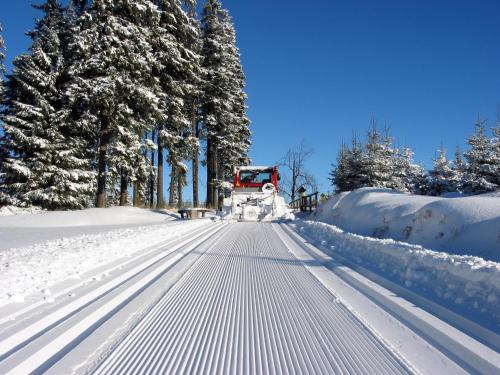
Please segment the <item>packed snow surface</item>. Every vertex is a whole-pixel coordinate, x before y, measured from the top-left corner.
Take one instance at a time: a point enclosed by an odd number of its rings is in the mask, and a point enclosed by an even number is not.
[[[78,211],[47,211],[39,213],[35,215],[28,215],[21,211],[22,214],[17,214],[9,216],[0,217],[0,228],[33,227],[64,227],[87,226],[119,225],[128,224],[136,224],[161,223],[168,219],[173,219],[174,215],[170,216],[166,215],[167,211],[154,211],[131,207],[110,207],[112,208],[101,209],[95,208]]]
[[[0,252],[0,306],[14,302],[23,302],[27,296],[42,297],[52,294],[51,288],[62,282],[69,280],[79,280],[87,274],[114,261],[132,256],[146,247],[172,239],[181,234],[206,224],[206,220],[143,226],[117,229],[100,233],[61,238],[35,244],[31,246],[19,248],[13,248]]]
[[[396,192],[389,189],[363,188],[351,192],[338,194],[319,207],[312,219],[337,226],[345,231],[371,237],[392,239],[420,245],[430,249],[456,254],[478,256],[488,260],[500,261],[500,193],[494,193],[465,197],[438,197],[420,196]]]
[[[34,249],[25,249],[25,253],[12,252],[0,262],[10,261],[18,273],[13,275],[9,269],[0,269],[12,282],[1,289],[17,290],[17,284],[30,288],[45,298],[0,306],[0,312],[13,306],[18,308],[0,318],[0,373],[133,373],[139,370],[151,373],[310,373],[321,374],[367,373],[388,374],[411,373],[434,374],[463,374],[461,364],[474,357],[472,368],[482,373],[495,373],[500,366],[499,355],[470,338],[436,324],[434,317],[419,313],[415,307],[405,305],[400,297],[388,295],[384,298],[405,311],[406,317],[419,315],[424,321],[413,330],[387,311],[385,302],[379,305],[371,301],[376,285],[368,280],[358,279],[356,284],[339,275],[348,272],[341,263],[323,262],[325,254],[294,234],[286,224],[268,223],[237,223],[221,221],[200,220],[127,228],[93,237],[86,236],[59,247],[54,243]],[[363,249],[376,247],[373,240],[393,254],[392,241],[359,237],[359,242],[352,241],[348,239],[339,244],[355,254],[363,254]],[[336,240],[320,227],[333,228],[325,223],[296,223],[323,242]],[[45,277],[71,280],[72,270],[82,267],[91,269],[83,275],[77,271],[74,284],[60,289],[57,284],[38,290],[45,282]],[[404,269],[400,263],[394,262],[398,269]],[[485,279],[481,273],[477,282]],[[443,354],[438,348],[448,349]]]
[[[12,248],[26,247],[46,241],[84,235],[90,235],[128,227],[151,225],[161,224],[178,218],[178,214],[163,210],[154,211],[130,207],[117,207],[102,209],[90,209],[78,211],[57,211],[51,212],[34,209],[17,209],[10,207],[2,208],[4,215],[0,215],[0,251]]]
[[[337,254],[350,261],[429,298],[442,305],[460,313],[466,313],[469,318],[480,321],[486,325],[498,330],[500,326],[500,263],[488,261],[478,257],[455,255],[429,250],[417,245],[413,245],[388,239],[377,239],[348,233],[332,225],[313,221],[304,221],[297,224],[301,233],[306,235],[324,247],[330,254]]]
[[[310,274],[294,256],[269,224],[234,223],[217,243],[195,263],[121,343],[95,372],[97,374],[124,373],[139,369],[147,373],[171,374],[184,373],[228,373],[247,374],[270,373],[314,373],[318,374],[363,373],[369,368],[373,373],[388,374],[406,374],[411,372],[395,354],[366,329],[354,315]]]

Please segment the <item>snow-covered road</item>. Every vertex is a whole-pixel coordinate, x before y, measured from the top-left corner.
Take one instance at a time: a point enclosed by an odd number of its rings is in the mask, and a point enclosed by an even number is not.
[[[98,287],[80,286],[63,298],[53,301],[53,305],[32,311],[0,324],[0,373],[34,373],[169,374],[185,373],[240,374],[380,374],[423,373],[458,374],[473,370],[498,371],[499,353],[480,347],[486,359],[472,357],[476,363],[468,363],[466,356],[459,358],[460,349],[446,348],[428,338],[430,334],[411,329],[366,295],[310,255],[298,239],[285,224],[265,223],[216,223],[193,229],[174,241],[167,242],[154,251],[114,271]]]
[[[176,373],[251,374],[318,373],[330,374],[363,373],[398,374],[409,372],[398,358],[386,348],[341,304],[302,265],[289,251],[270,225],[241,223],[233,225],[224,237],[194,265],[141,322],[103,364],[97,373],[155,373],[172,374]]]

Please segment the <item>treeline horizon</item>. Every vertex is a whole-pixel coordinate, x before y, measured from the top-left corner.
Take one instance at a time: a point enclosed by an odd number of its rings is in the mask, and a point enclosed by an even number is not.
[[[373,119],[364,143],[354,134],[350,146],[343,143],[337,156],[337,162],[333,164],[329,179],[336,193],[355,190],[359,188],[368,187],[387,188],[398,191],[421,195],[439,196],[448,193],[456,193],[474,195],[500,190],[500,117],[495,125],[488,133],[485,120],[479,119],[474,123],[474,133],[466,139],[468,147],[463,153],[457,145],[453,160],[448,158],[446,149],[442,146],[438,149],[437,154],[433,159],[433,169],[427,170],[421,165],[415,163],[413,159],[414,154],[410,147],[395,147],[389,128],[382,132],[378,129],[376,121]]]

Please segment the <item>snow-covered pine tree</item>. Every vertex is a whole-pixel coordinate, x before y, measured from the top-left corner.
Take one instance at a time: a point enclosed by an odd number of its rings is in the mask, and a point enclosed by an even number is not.
[[[330,174],[330,179],[335,186],[337,192],[350,191],[366,186],[367,178],[364,162],[363,147],[355,135],[353,135],[350,148],[343,143],[337,157],[337,163]]]
[[[394,167],[393,163],[394,150],[392,147],[392,140],[387,131],[385,136],[382,135],[377,128],[376,122],[373,120],[370,130],[368,132],[367,141],[365,146],[364,159],[363,163],[367,176],[366,186],[374,187],[395,188],[396,184],[393,178]]]
[[[422,164],[412,164],[411,169],[411,179],[412,179],[410,192],[413,194],[425,195],[428,193],[429,177],[425,169]]]
[[[3,100],[4,84],[3,80],[5,71],[4,62],[5,56],[4,52],[5,48],[4,40],[2,34],[3,31],[1,23],[0,26],[0,111],[3,104]],[[4,144],[2,135],[0,138],[0,166],[4,163],[7,156],[7,150]],[[0,187],[0,205],[7,204],[9,201],[8,196],[4,193]],[[3,177],[2,168],[0,167],[0,186],[4,185],[3,184]]]
[[[497,164],[496,166],[492,142],[487,136],[485,130],[485,120],[478,119],[475,124],[475,131],[473,135],[468,138],[467,142],[471,148],[464,153],[467,164],[466,172],[464,177],[463,186],[464,192],[475,194],[483,193],[495,190],[497,186],[495,182],[497,178]]]
[[[424,168],[414,163],[413,158],[414,152],[407,146],[400,149],[395,149],[395,154],[393,158],[393,169],[394,189],[404,192],[408,192],[416,194],[422,194],[426,189],[427,182]]]
[[[205,133],[207,140],[207,204],[211,207],[215,207],[221,194],[217,194],[217,188],[220,183],[231,171],[232,166],[248,162],[247,154],[250,143],[249,121],[246,114],[244,87],[244,77],[241,65],[239,52],[236,46],[235,34],[231,19],[227,11],[223,9],[219,0],[209,0],[204,7],[202,17],[203,45],[202,51],[203,57],[203,66],[205,70],[204,89],[202,101],[202,113]]]
[[[493,136],[492,142],[493,154],[493,172],[494,176],[492,182],[496,185],[496,189],[499,190],[500,188],[500,116],[498,117],[496,126],[492,128]]]
[[[349,171],[350,166],[349,161],[350,151],[346,145],[343,142],[337,156],[337,161],[335,165],[332,165],[333,168],[329,175],[329,179],[332,185],[337,193],[350,190]]]
[[[154,57],[151,41],[154,36],[152,31],[159,18],[158,10],[155,4],[148,0],[125,1],[93,0],[91,4],[77,20],[75,24],[71,46],[75,58],[69,72],[72,77],[67,94],[76,116],[74,123],[82,133],[93,134],[96,141],[97,187],[96,206],[105,207],[107,173],[114,178],[124,179],[128,182],[137,179],[145,161],[141,154],[145,140],[144,134],[161,118],[162,111],[160,105],[162,99],[158,94],[157,81],[153,73]]]
[[[6,108],[4,114],[5,145],[10,153],[2,166],[5,179],[2,191],[12,196],[17,204],[29,205],[34,204],[50,209],[66,209],[87,207],[88,203],[88,195],[92,188],[92,174],[89,170],[88,160],[82,159],[75,144],[79,141],[67,138],[68,125],[63,122],[64,102],[62,95],[63,74],[65,69],[64,50],[62,33],[66,28],[66,19],[63,8],[58,0],[48,0],[43,4],[34,7],[43,12],[43,17],[36,21],[35,29],[28,34],[33,41],[29,53],[21,55],[14,60],[13,72],[9,77],[6,95]]]
[[[363,146],[358,139],[356,135],[353,135],[351,143],[351,148],[347,151],[349,151],[348,160],[348,179],[349,183],[348,188],[349,190],[353,190],[367,186],[367,173],[366,168],[364,164],[364,155]]]
[[[455,191],[455,187],[453,181],[455,173],[454,172],[450,162],[446,156],[446,150],[441,146],[436,157],[433,158],[434,164],[433,168],[430,172],[429,190],[429,194],[432,195],[439,196],[445,193]]]
[[[222,165],[222,170],[218,177],[220,183],[229,180],[235,166],[240,165],[245,165],[249,163],[248,154],[251,143],[250,139],[251,133],[249,128],[250,122],[246,113],[247,108],[246,103],[247,97],[244,91],[245,83],[245,78],[242,67],[240,53],[236,45],[236,33],[229,14],[226,11],[223,24],[225,31],[228,54],[227,66],[229,67],[228,80],[231,84],[231,108],[230,117],[227,119],[228,123],[223,132],[219,137],[220,139],[218,154],[219,156],[218,160]]]
[[[0,103],[4,102],[3,101],[3,80],[5,72],[4,62],[5,56],[4,52],[5,48],[5,45],[4,40],[2,35],[3,29],[1,23],[0,26]]]
[[[453,184],[453,191],[459,192],[463,192],[464,177],[466,172],[467,166],[463,159],[463,154],[459,146],[457,146],[455,152],[453,161],[451,165],[453,172],[451,183]]]
[[[166,97],[164,108],[165,119],[158,126],[159,135],[158,140],[158,153],[159,163],[163,163],[163,148],[168,148],[168,161],[172,169],[171,179],[176,177],[176,170],[180,170],[183,159],[192,158],[194,154],[198,155],[199,144],[196,135],[196,129],[198,117],[197,110],[197,102],[200,95],[201,65],[201,57],[200,52],[201,46],[199,25],[196,18],[195,1],[166,0],[157,0],[158,6],[161,15],[157,33],[158,37],[153,39],[154,49],[157,63],[155,67],[160,83],[160,90]],[[158,189],[159,204],[162,205],[163,177],[160,173]]]

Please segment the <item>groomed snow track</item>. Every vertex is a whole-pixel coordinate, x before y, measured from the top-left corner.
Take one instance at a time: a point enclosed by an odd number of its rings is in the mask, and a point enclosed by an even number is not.
[[[388,350],[340,303],[316,280],[288,250],[271,225],[240,223],[233,225],[215,247],[204,255],[165,296],[111,355],[96,373],[177,374],[183,373],[240,374],[348,374],[394,374],[409,373],[403,364]]]
[[[50,373],[55,374],[313,374],[394,374],[419,373],[462,374],[466,370],[346,282],[309,255],[288,226],[274,223],[208,223],[204,227],[148,251],[115,274],[111,273],[108,280],[96,287],[87,286],[70,293],[77,297],[56,299],[51,307],[40,308],[39,312],[25,312],[12,322],[0,323],[0,374]],[[396,328],[390,332],[386,329],[391,325]]]

